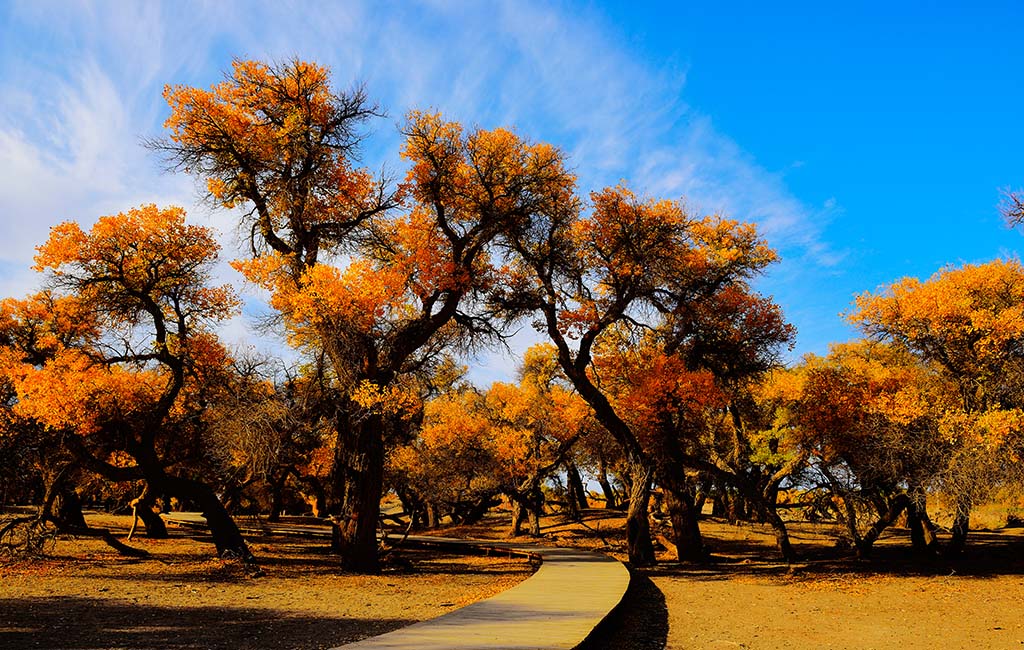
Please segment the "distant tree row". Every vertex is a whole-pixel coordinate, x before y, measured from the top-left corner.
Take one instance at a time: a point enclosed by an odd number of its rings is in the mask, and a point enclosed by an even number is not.
[[[3,525],[0,542],[12,543],[16,525],[83,531],[82,498],[133,508],[150,536],[166,535],[157,505],[172,500],[205,513],[218,551],[253,559],[230,513],[303,509],[333,522],[333,548],[349,571],[376,572],[381,498],[389,490],[399,495],[410,527],[474,521],[503,500],[511,505],[511,532],[535,534],[552,485],[570,518],[589,506],[588,484],[597,484],[607,506],[626,508],[628,557],[637,566],[655,562],[649,518],[652,494],[661,497],[680,560],[705,559],[699,514],[709,498],[729,518],[752,518],[771,525],[784,558],[795,558],[781,509],[800,504],[840,522],[857,553],[866,556],[883,530],[905,515],[915,548],[926,554],[937,550],[928,499],[940,493],[955,506],[949,552],[964,549],[972,508],[999,488],[1020,486],[1019,456],[1024,448],[1024,270],[1015,259],[944,269],[926,282],[908,279],[858,298],[849,317],[865,337],[786,369],[781,363],[796,334],[774,302],[749,284],[777,258],[752,224],[693,214],[683,202],[644,198],[621,185],[582,196],[560,150],[504,130],[467,129],[434,113],[410,112],[402,128],[408,170],[401,183],[354,165],[366,122],[380,113],[359,89],[338,94],[323,67],[299,61],[276,64],[238,61],[224,81],[209,88],[167,87],[167,138],[149,143],[177,168],[204,181],[208,196],[238,217],[251,253],[231,265],[267,294],[280,328],[303,361],[294,366],[232,353],[216,337],[217,324],[237,314],[239,302],[232,289],[209,282],[219,249],[210,230],[186,223],[182,209],[143,206],[99,219],[88,231],[71,222],[55,227],[35,257],[45,287],[33,296],[0,302],[0,501],[39,504],[37,513]],[[527,351],[516,383],[472,387],[455,358],[501,340],[528,322],[548,341]]]

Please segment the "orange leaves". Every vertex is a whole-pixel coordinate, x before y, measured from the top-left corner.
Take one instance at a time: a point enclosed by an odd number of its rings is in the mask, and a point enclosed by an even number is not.
[[[10,298],[0,301],[0,345],[8,347],[14,356],[36,362],[51,356],[63,346],[91,341],[98,337],[98,324],[88,305],[74,296],[57,296],[47,290],[20,300]]]
[[[88,238],[76,222],[64,222],[51,228],[50,236],[46,244],[38,247],[33,270],[42,271],[48,268],[57,268],[79,258]]]
[[[378,321],[384,320],[403,304],[405,277],[401,270],[390,268],[375,268],[369,261],[359,260],[351,263],[343,272],[332,266],[319,264],[309,268],[299,280],[300,289],[290,299],[290,316],[300,322],[323,323],[346,323],[361,332],[369,332]]]
[[[230,138],[236,147],[245,153],[265,158],[271,155],[275,148],[291,145],[299,147],[310,123],[324,130],[333,116],[332,100],[326,68],[301,61],[294,61],[277,69],[259,62],[235,60],[232,65],[233,71],[228,79],[205,90],[182,86],[165,86],[164,97],[172,109],[164,125],[170,132],[173,141],[183,144],[202,144]],[[223,155],[231,155],[228,149]]]
[[[147,412],[167,385],[168,378],[157,372],[132,370],[98,364],[81,352],[73,350],[62,350],[48,363],[41,367],[25,365],[20,368],[17,379],[18,403],[14,409],[20,416],[33,418],[49,427],[73,430],[82,435],[97,432],[104,421],[117,420],[124,422]]]
[[[569,251],[564,254],[573,258],[578,266],[565,269],[570,276],[578,278],[580,290],[569,296],[558,316],[562,332],[578,335],[590,328],[600,328],[617,319],[630,307],[655,307],[661,311],[673,311],[704,299],[723,286],[743,283],[776,259],[776,255],[758,236],[754,226],[714,217],[693,218],[682,202],[640,198],[624,185],[591,193],[592,212],[589,216],[573,220],[568,227]]]
[[[616,409],[629,424],[637,438],[646,444],[658,444],[666,438],[694,433],[714,412],[720,412],[728,403],[728,397],[718,385],[710,372],[688,369],[683,359],[667,354],[647,342],[635,345],[628,353],[603,349],[596,363],[607,391]]]
[[[72,291],[83,301],[111,316],[132,320],[137,311],[161,309],[172,311],[174,303],[189,316],[218,319],[227,317],[234,313],[238,303],[229,287],[205,287],[209,269],[216,259],[219,247],[211,232],[205,228],[186,224],[184,210],[178,207],[158,208],[154,205],[145,205],[116,215],[101,217],[87,233],[75,223],[67,222],[53,228],[47,242],[37,248],[36,270],[50,270],[61,285]]]
[[[229,286],[212,287],[205,284],[219,247],[209,229],[187,224],[182,208],[145,205],[119,214],[101,217],[88,231],[69,221],[54,228],[49,239],[37,249],[36,269],[50,271],[55,288],[20,301],[6,300],[0,306],[0,345],[3,349],[2,370],[18,398],[14,413],[48,427],[84,435],[101,434],[105,456],[111,449],[125,451],[130,436],[152,440],[167,426],[178,435],[199,425],[205,402],[226,385],[232,359],[207,327],[209,322],[233,315],[239,302]]]
[[[508,129],[475,130],[467,134],[459,123],[444,121],[440,114],[412,111],[405,125],[406,142],[401,155],[413,164],[406,178],[414,199],[422,206],[444,212],[434,216],[448,229],[445,236],[462,236],[480,224],[491,222],[507,231],[526,226],[530,218],[539,213],[548,213],[574,206],[575,177],[566,170],[561,152],[551,145],[530,143]]]

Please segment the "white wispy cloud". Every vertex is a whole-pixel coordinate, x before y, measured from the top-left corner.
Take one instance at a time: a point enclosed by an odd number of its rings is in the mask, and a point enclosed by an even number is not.
[[[642,61],[617,43],[615,29],[595,13],[518,0],[492,3],[383,3],[369,1],[338,3],[278,2],[95,3],[67,4],[27,3],[6,8],[0,106],[0,287],[10,296],[31,290],[32,274],[20,272],[51,225],[70,217],[85,221],[144,202],[182,204],[201,222],[215,226],[223,235],[227,259],[237,248],[232,213],[201,207],[191,179],[161,173],[159,162],[139,144],[141,137],[158,136],[166,109],[160,95],[164,83],[208,84],[217,82],[233,56],[278,59],[302,56],[330,66],[340,87],[362,81],[390,113],[367,149],[367,162],[398,168],[396,123],[407,109],[435,107],[468,124],[489,127],[511,125],[530,138],[552,142],[565,149],[585,191],[624,179],[643,193],[671,197],[687,196],[692,205],[756,221],[787,261],[827,269],[842,257],[825,243],[821,227],[838,206],[807,206],[788,192],[782,175],[760,167],[754,158],[685,100],[686,65]],[[507,372],[515,363],[497,355],[482,360],[499,370],[480,371],[494,377]],[[251,337],[248,327],[235,321],[225,332],[229,337]],[[240,282],[238,276],[222,267],[222,281]],[[801,276],[783,265],[779,278]],[[529,337],[519,336],[517,346],[529,345]]]

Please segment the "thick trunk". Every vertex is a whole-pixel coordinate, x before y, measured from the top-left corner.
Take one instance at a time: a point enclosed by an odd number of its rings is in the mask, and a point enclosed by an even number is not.
[[[846,527],[852,547],[859,550],[861,543],[861,538],[857,523],[857,514],[853,499],[842,487],[838,481],[829,470],[822,468],[822,474],[828,481],[831,488],[833,504],[837,517]]]
[[[712,516],[715,517],[728,518],[729,512],[727,495],[722,489],[718,488],[712,495]]]
[[[689,487],[682,481],[663,482],[662,483],[665,494],[665,503],[672,523],[673,535],[673,541],[676,547],[679,561],[686,562],[704,562],[707,558],[699,526],[698,513],[694,497]]]
[[[275,478],[270,484],[270,511],[268,517],[268,521],[273,522],[279,522],[282,514],[283,508],[284,489],[287,478],[287,473],[283,473],[280,477]]]
[[[540,520],[543,506],[539,504],[533,503],[528,509],[529,533],[531,537],[539,537],[541,534]]]
[[[135,529],[135,519],[141,519],[146,530],[146,537],[154,539],[163,539],[169,537],[165,522],[154,510],[156,498],[155,492],[147,484],[142,494],[130,503],[133,509],[133,520],[132,533]],[[131,533],[128,538],[131,539]]]
[[[630,563],[635,567],[650,566],[656,563],[656,559],[652,542],[648,514],[648,510],[651,493],[652,472],[646,464],[638,460],[630,463],[631,489],[626,522],[628,555]]]
[[[467,510],[463,519],[463,523],[472,525],[478,523],[491,508],[498,504],[492,496],[487,496],[474,503]]]
[[[767,505],[764,514],[764,518],[772,527],[775,534],[777,547],[785,560],[790,563],[797,559],[797,555],[791,544],[788,533],[787,527],[775,508]]]
[[[221,557],[234,556],[247,563],[255,562],[255,558],[252,554],[233,519],[210,486],[192,479],[178,477],[166,476],[152,482],[155,488],[170,495],[197,504],[206,520],[218,553]]]
[[[348,431],[339,431],[339,442],[335,462],[335,486],[341,495],[340,510],[334,524],[332,548],[341,555],[342,566],[345,570],[363,574],[380,573],[377,533],[384,474],[383,423],[380,417],[371,415],[354,424]]]
[[[937,549],[937,540],[934,527],[927,513],[927,495],[921,487],[914,487],[909,492],[910,502],[907,509],[907,520],[911,538],[912,547],[917,554],[927,558],[934,557]]]
[[[87,525],[82,510],[81,500],[73,486],[67,483],[63,483],[59,491],[57,509],[57,517],[63,526],[87,528]]]
[[[797,555],[791,544],[786,525],[779,514],[777,501],[779,492],[777,483],[771,483],[759,491],[756,486],[747,486],[748,503],[753,504],[756,509],[761,523],[768,523],[772,528],[775,534],[777,547],[781,555],[787,562],[792,563],[797,559]]]
[[[857,543],[857,551],[860,558],[865,559],[870,556],[873,545],[883,531],[894,523],[899,516],[907,507],[910,501],[906,494],[901,493],[888,500],[886,505],[882,508],[878,518],[871,527]]]
[[[749,515],[748,504],[746,498],[738,492],[731,491],[727,493],[727,517],[730,523],[735,524],[739,521],[746,521],[750,518]]]
[[[522,525],[527,521],[527,510],[520,498],[514,496],[510,496],[511,516],[511,524],[510,537],[517,537],[522,535]]]

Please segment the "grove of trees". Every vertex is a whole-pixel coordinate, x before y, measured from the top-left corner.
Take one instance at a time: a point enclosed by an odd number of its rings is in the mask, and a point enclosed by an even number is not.
[[[307,512],[332,522],[333,550],[347,571],[377,572],[382,497],[396,494],[410,529],[477,521],[497,505],[508,504],[510,535],[541,535],[541,515],[555,506],[571,519],[596,503],[625,510],[628,559],[638,567],[656,562],[651,527],[652,507],[665,512],[679,560],[701,562],[709,556],[699,527],[705,503],[730,520],[754,520],[771,526],[782,558],[795,560],[785,510],[833,519],[855,553],[866,558],[885,529],[905,519],[914,550],[927,558],[940,550],[933,505],[941,499],[954,510],[945,551],[956,556],[966,547],[972,509],[1001,490],[1019,494],[1024,436],[1024,267],[1015,259],[945,267],[925,281],[908,278],[857,297],[847,317],[863,336],[787,367],[783,362],[797,335],[778,305],[751,284],[778,258],[753,224],[693,212],[685,202],[641,196],[623,184],[582,194],[563,152],[505,129],[469,129],[434,112],[409,112],[401,127],[406,172],[400,180],[357,166],[368,124],[383,113],[358,89],[338,93],[323,66],[296,60],[273,64],[237,60],[224,80],[207,89],[168,85],[166,137],[147,144],[176,170],[197,177],[209,199],[236,218],[248,253],[230,265],[268,297],[277,330],[294,350],[293,362],[232,352],[217,338],[217,324],[238,313],[235,290],[210,282],[219,248],[210,229],[188,224],[182,208],[145,205],[100,218],[88,230],[71,221],[57,226],[37,250],[40,291],[0,302],[0,504],[37,503],[37,513],[0,522],[0,544],[12,550],[41,530],[88,531],[80,509],[85,500],[133,510],[153,537],[167,534],[157,512],[172,505],[204,512],[218,552],[256,562],[233,519],[240,512]],[[515,382],[474,387],[459,360],[530,325],[544,341],[525,352]],[[1020,201],[1010,194],[1006,219],[1019,224]]]

